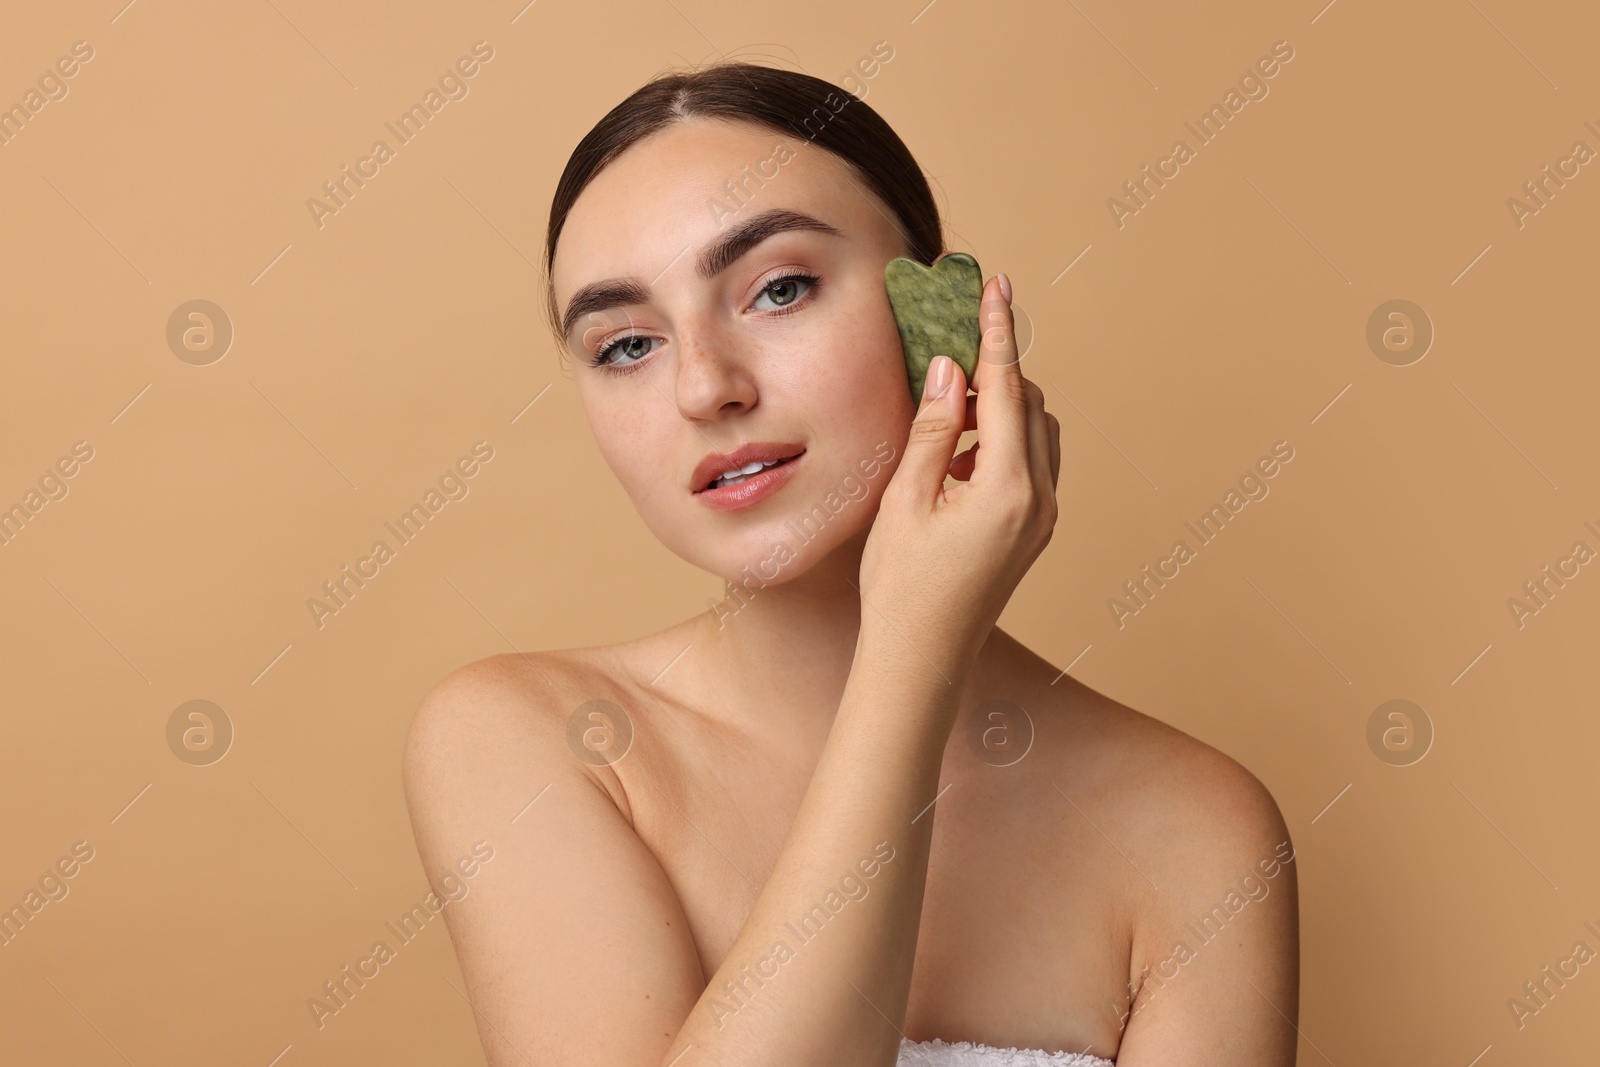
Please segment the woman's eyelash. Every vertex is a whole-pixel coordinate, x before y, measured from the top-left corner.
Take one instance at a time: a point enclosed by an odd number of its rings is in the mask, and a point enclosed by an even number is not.
[[[590,361],[591,366],[613,373],[627,373],[644,361],[642,356],[628,364],[614,365],[609,363],[608,357],[612,351],[624,344],[637,339],[647,339],[637,335],[629,335],[617,338],[600,349]]]
[[[799,306],[800,301],[811,295],[820,285],[821,279],[814,275],[803,272],[793,272],[772,279],[763,286],[761,292],[762,296],[769,290],[785,282],[798,281],[806,282],[806,291],[788,304],[772,310],[771,314],[783,314]]]
[[[610,373],[619,375],[631,373],[644,363],[646,358],[654,349],[628,363],[614,364],[609,361],[610,354],[620,346],[634,340],[649,339],[640,334],[630,334],[613,340],[602,347],[590,360],[590,365]],[[796,271],[772,279],[763,286],[760,295],[764,295],[771,289],[786,282],[799,281],[807,283],[805,292],[787,304],[764,313],[771,315],[784,315],[796,310],[820,287],[821,279],[817,276],[804,272]]]

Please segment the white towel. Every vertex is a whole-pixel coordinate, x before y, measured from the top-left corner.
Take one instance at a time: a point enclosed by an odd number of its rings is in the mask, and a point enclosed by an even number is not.
[[[966,1041],[951,1043],[936,1038],[928,1042],[913,1042],[907,1038],[902,1040],[896,1067],[1114,1067],[1114,1061],[1083,1053],[1053,1052],[1036,1049],[1001,1048]]]

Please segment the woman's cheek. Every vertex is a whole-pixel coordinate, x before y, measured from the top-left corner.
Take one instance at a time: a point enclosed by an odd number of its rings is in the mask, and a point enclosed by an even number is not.
[[[642,430],[631,429],[625,424],[597,426],[591,424],[600,453],[607,467],[639,511],[646,512],[661,507],[665,494],[678,480],[672,451],[664,446],[652,444]]]
[[[850,437],[867,440],[867,451],[879,440],[887,438],[898,446],[896,435],[903,437],[915,412],[902,356],[897,341],[892,351],[881,347],[865,348],[854,353],[855,359],[837,378],[828,409],[836,422],[852,432]]]
[[[863,311],[846,319],[854,325],[832,331],[817,343],[816,351],[825,356],[816,362],[818,371],[826,366],[826,377],[830,380],[826,390],[835,400],[847,396],[853,401],[866,392],[880,408],[884,401],[886,389],[906,382],[903,357],[897,332],[890,322],[887,332],[874,314]]]

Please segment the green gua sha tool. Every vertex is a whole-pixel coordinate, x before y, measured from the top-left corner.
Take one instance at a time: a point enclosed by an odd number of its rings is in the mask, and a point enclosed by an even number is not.
[[[885,266],[884,275],[888,296],[899,332],[913,400],[920,406],[929,363],[939,353],[951,357],[962,367],[969,384],[976,369],[980,342],[979,309],[983,285],[981,269],[973,256],[958,252],[943,256],[931,268],[907,257],[895,257]]]

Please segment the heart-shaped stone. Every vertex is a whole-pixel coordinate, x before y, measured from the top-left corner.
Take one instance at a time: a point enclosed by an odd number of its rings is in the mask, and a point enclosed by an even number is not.
[[[942,354],[954,359],[963,369],[969,383],[976,370],[980,341],[979,312],[983,284],[981,271],[975,258],[967,253],[957,252],[943,256],[931,268],[907,257],[895,257],[885,266],[884,277],[890,303],[896,320],[913,399],[920,406],[928,366],[934,356]]]

